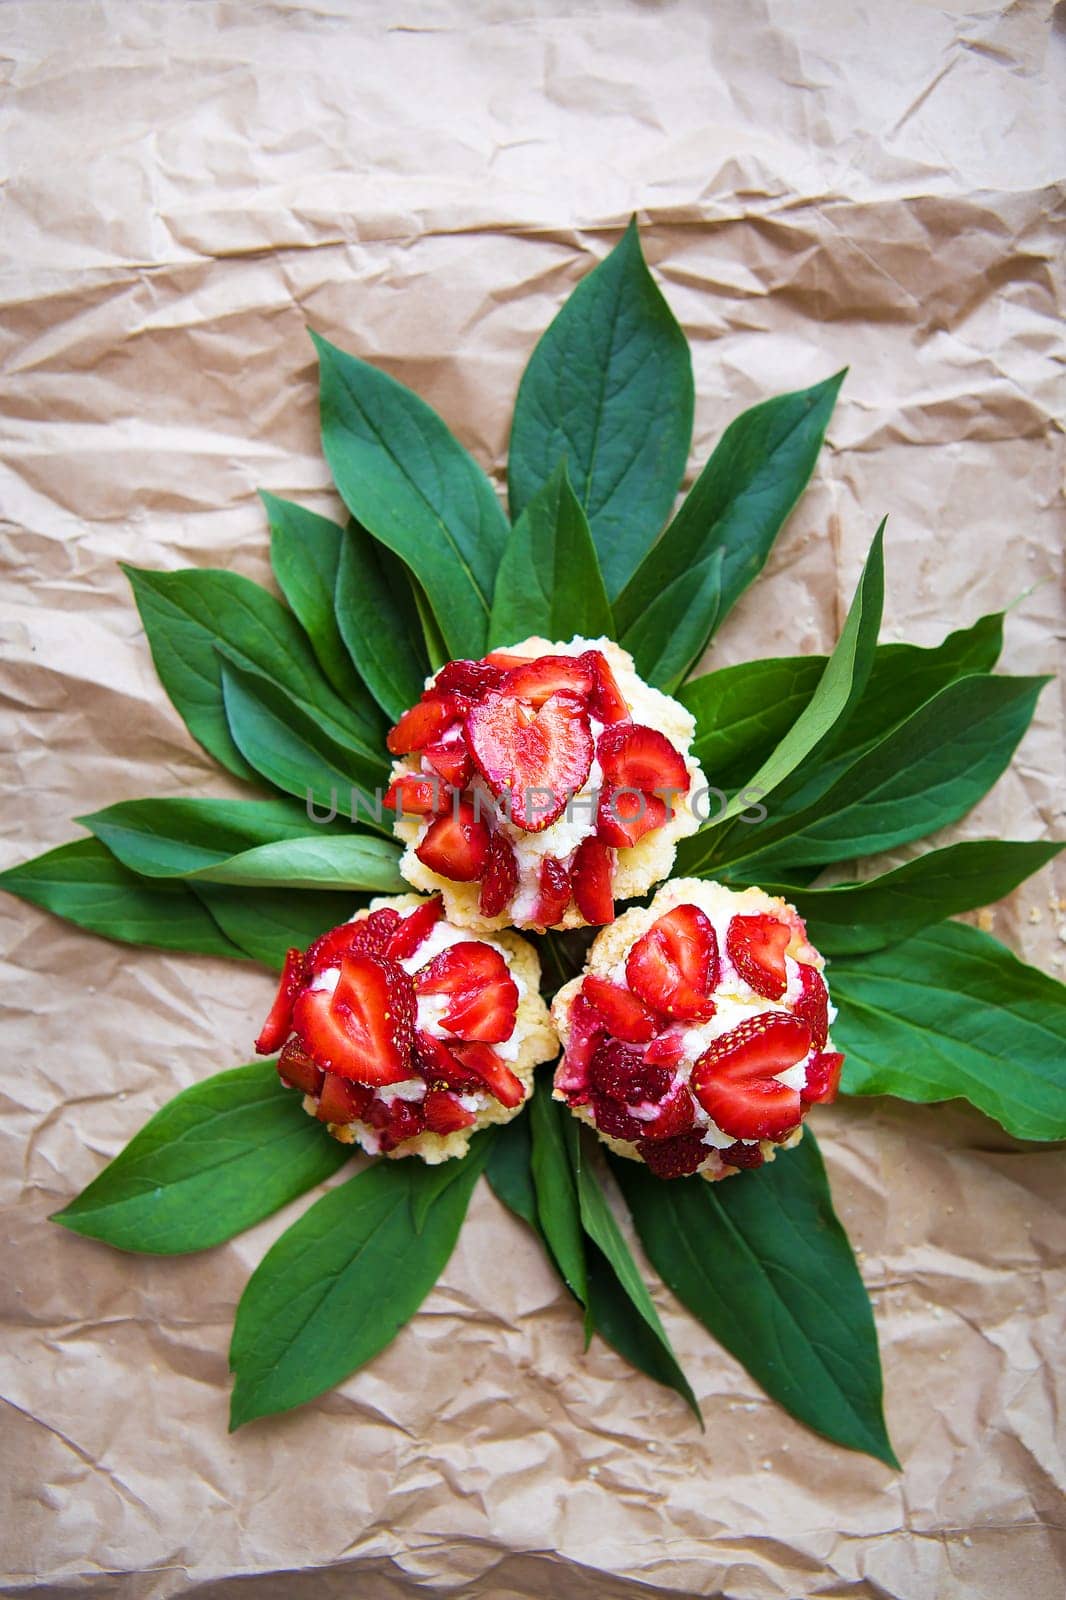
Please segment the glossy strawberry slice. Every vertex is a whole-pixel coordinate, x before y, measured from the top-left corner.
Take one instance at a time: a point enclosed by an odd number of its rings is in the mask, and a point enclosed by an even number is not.
[[[610,724],[629,719],[630,714],[629,707],[619,688],[606,658],[600,651],[588,651],[579,658],[580,665],[591,677],[593,686],[589,699],[589,707],[592,715],[601,723]]]
[[[368,1109],[365,1120],[379,1131],[381,1150],[387,1153],[425,1130],[426,1120],[422,1102],[410,1102],[397,1098],[386,1104],[376,1099]]]
[[[647,833],[662,826],[669,818],[666,802],[658,796],[629,789],[613,789],[605,787],[600,790],[597,812],[597,833],[601,839],[618,848],[632,847]]]
[[[588,1097],[592,1056],[599,1041],[607,1035],[603,1020],[598,1011],[579,993],[571,1006],[569,1018],[569,1033],[565,1053],[556,1074],[555,1085],[565,1095],[571,1104],[584,1103]]]
[[[719,1155],[725,1164],[740,1169],[754,1169],[763,1165],[765,1160],[759,1144],[738,1141],[732,1145],[720,1150]]]
[[[505,675],[499,685],[499,693],[524,700],[534,706],[542,706],[552,695],[563,692],[586,700],[596,688],[596,680],[590,666],[589,656],[545,655],[515,667]]]
[[[598,1011],[608,1030],[615,1038],[631,1044],[645,1044],[654,1039],[659,1027],[656,1017],[635,994],[620,985],[589,973],[583,981],[581,993]]]
[[[693,1131],[696,1121],[696,1104],[687,1085],[681,1082],[662,1099],[657,1115],[644,1123],[644,1138],[656,1141],[675,1137]]]
[[[393,755],[402,755],[438,743],[448,728],[464,714],[467,702],[463,697],[428,690],[416,704],[403,713],[396,725],[390,731],[386,739],[387,747]]]
[[[837,1095],[845,1056],[838,1052],[821,1051],[808,1063],[806,1087],[801,1091],[801,1099],[804,1104],[821,1103],[832,1103]]]
[[[820,1051],[824,1049],[827,1039],[829,1023],[828,1014],[829,996],[824,980],[816,969],[806,964],[799,964],[801,991],[800,997],[793,1008],[795,1014],[806,1023],[810,1031],[813,1048]]]
[[[434,693],[449,692],[456,693],[476,699],[497,688],[504,676],[504,669],[488,660],[478,660],[457,659],[448,662],[438,673],[433,686]]]
[[[419,859],[434,872],[453,881],[462,882],[474,881],[480,877],[487,860],[490,834],[487,824],[478,816],[472,803],[462,801],[452,806],[448,813],[433,821],[415,851]]]
[[[711,1152],[697,1131],[658,1141],[640,1139],[637,1150],[654,1175],[663,1179],[675,1179],[693,1174],[708,1157]]]
[[[277,1064],[278,1075],[290,1086],[316,1097],[321,1090],[325,1074],[304,1051],[298,1040],[292,1038],[284,1045]]]
[[[499,650],[490,651],[484,659],[487,664],[500,668],[505,672],[528,663],[531,658],[511,652]]]
[[[256,1053],[263,1055],[271,1054],[282,1046],[292,1030],[292,1016],[294,1003],[304,980],[304,960],[302,952],[296,948],[290,948],[287,952],[283,969],[274,1001],[270,1011],[255,1042]]]
[[[562,919],[570,903],[572,891],[569,872],[564,864],[555,857],[546,854],[541,861],[538,882],[538,896],[532,921],[535,926],[542,929],[552,927]]]
[[[514,850],[505,835],[496,831],[490,837],[486,861],[482,876],[479,897],[479,912],[486,917],[496,917],[509,906],[518,886],[518,865]]]
[[[650,1063],[675,1068],[685,1056],[685,1046],[682,1028],[672,1028],[658,1035],[648,1046],[645,1052],[645,1059]]]
[[[431,1090],[427,1092],[423,1105],[427,1130],[444,1135],[475,1125],[477,1119],[475,1113],[464,1108],[454,1094],[446,1090]]]
[[[659,918],[634,945],[627,958],[626,971],[629,987],[649,1006],[666,1017],[695,1021],[707,1020],[715,1013],[715,1004],[712,993],[718,982],[719,958],[715,930],[707,916],[695,905],[685,904],[676,907]]]
[[[442,896],[438,893],[431,896],[416,908],[402,917],[385,944],[383,953],[391,960],[399,962],[414,954],[444,913]]]
[[[365,1085],[352,1082],[334,1073],[325,1073],[315,1114],[321,1122],[343,1125],[364,1118],[373,1100],[373,1090]]]
[[[614,861],[610,847],[597,837],[589,836],[582,840],[573,857],[571,868],[571,877],[574,900],[584,921],[591,925],[607,924],[613,920],[614,906],[612,881]]]
[[[413,1036],[414,994],[409,976],[393,963],[376,956],[356,953],[342,958],[340,978],[333,996],[325,990],[305,990],[295,1002],[293,1024],[308,1054],[322,1069],[359,1082],[377,1085],[400,1081],[410,1075],[410,1049]]]
[[[722,1130],[736,1139],[779,1139],[799,1123],[802,1113],[799,1092],[777,1081],[776,1075],[802,1060],[810,1048],[810,1033],[805,1023],[786,1013],[765,1013],[747,1019],[715,1040],[694,1066],[691,1085],[702,1106]]]
[[[726,951],[739,976],[759,994],[771,999],[780,999],[787,986],[785,953],[791,938],[791,930],[776,918],[767,914],[733,916],[726,932]]]
[[[587,713],[580,699],[569,693],[552,694],[535,712],[524,702],[501,693],[491,694],[470,710],[465,723],[467,739],[476,765],[495,796],[509,795],[511,819],[520,827],[531,832],[542,831],[562,814],[571,796],[582,788],[589,775],[594,749]]]
[[[452,801],[452,789],[437,775],[420,775],[411,773],[401,775],[392,781],[384,797],[383,805],[401,815],[439,815],[448,811]]]
[[[344,954],[361,953],[379,955],[385,952],[390,938],[400,921],[399,913],[390,906],[374,912],[358,921],[342,924],[321,936],[309,947],[305,959],[305,971],[309,977],[340,964]]]
[[[642,724],[622,723],[603,729],[597,744],[597,753],[607,786],[630,788],[646,793],[669,790],[675,793],[687,793],[690,785],[688,770],[680,753],[663,734]]]
[[[427,746],[421,752],[423,767],[430,770],[443,780],[445,784],[461,791],[467,787],[473,774],[473,762],[458,724],[453,736],[440,743]]]
[[[480,1081],[480,1087],[486,1088],[505,1107],[512,1108],[521,1104],[525,1098],[526,1092],[521,1080],[486,1043],[472,1042],[456,1042],[452,1047],[452,1052],[462,1067],[475,1075]]]
[[[612,1038],[604,1038],[598,1042],[593,1052],[590,1065],[590,1080],[595,1092],[629,1105],[661,1101],[671,1086],[671,1073],[663,1067],[648,1064],[641,1049]]]
[[[491,1044],[509,1039],[513,1031],[518,1007],[518,990],[502,955],[484,942],[462,941],[445,949],[416,974],[415,981],[419,995],[448,995],[450,1003],[441,1020],[442,1025],[459,1038]]]
[[[430,1086],[465,1091],[480,1087],[481,1083],[479,1076],[461,1063],[449,1044],[440,1038],[421,1030],[416,1030],[414,1041],[414,1060],[416,1069]],[[459,1043],[453,1040],[452,1045]]]
[[[645,1124],[632,1113],[623,1102],[601,1094],[593,1088],[590,1101],[597,1129],[610,1137],[633,1142],[639,1141],[644,1136]]]

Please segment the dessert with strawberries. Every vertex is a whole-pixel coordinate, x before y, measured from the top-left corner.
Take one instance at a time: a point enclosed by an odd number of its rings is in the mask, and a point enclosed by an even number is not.
[[[778,1149],[797,1143],[810,1105],[835,1099],[844,1057],[833,1049],[828,1030],[835,1015],[823,975],[824,960],[808,941],[804,923],[792,906],[756,887],[735,891],[715,882],[681,878],[662,887],[648,909],[631,908],[595,938],[583,974],[560,989],[551,1010],[565,1049],[555,1075],[554,1098],[565,1101],[618,1154],[644,1162],[662,1179],[698,1174],[713,1181],[773,1159]]]
[[[481,1127],[511,1120],[532,1092],[534,1066],[555,1056],[559,1045],[539,990],[540,962],[531,944],[511,932],[480,940],[445,919],[440,895],[379,898],[349,921],[325,933],[305,951],[289,950],[275,1001],[254,1048],[263,1055],[280,1051],[277,1068],[284,1083],[305,1093],[304,1105],[340,1141],[359,1144],[368,1154],[417,1155],[432,1164],[466,1153],[471,1135]]]
[[[610,640],[575,638],[563,644],[532,638],[479,660],[452,660],[430,679],[420,701],[405,712],[388,736],[388,748],[397,758],[385,803],[396,812],[395,831],[407,846],[400,871],[418,889],[443,892],[448,916],[467,928],[570,928],[611,922],[616,900],[641,896],[670,873],[678,840],[701,825],[692,800],[704,787],[703,774],[688,752],[695,731],[692,717],[679,703],[641,681],[628,654]]]

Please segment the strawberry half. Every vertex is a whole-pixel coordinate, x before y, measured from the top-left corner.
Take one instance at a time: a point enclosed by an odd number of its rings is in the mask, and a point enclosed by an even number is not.
[[[673,1179],[692,1175],[711,1153],[698,1131],[658,1141],[641,1139],[638,1143],[638,1151],[653,1174],[662,1179]]]
[[[646,1063],[642,1050],[610,1038],[599,1041],[593,1052],[590,1065],[590,1082],[597,1093],[629,1105],[661,1101],[671,1086],[671,1074],[667,1069]]]
[[[416,704],[405,711],[388,735],[386,741],[389,751],[395,755],[403,755],[439,742],[448,728],[462,716],[468,703],[463,697],[451,694],[428,691]]]
[[[552,695],[562,692],[584,699],[590,697],[597,685],[590,659],[591,653],[578,657],[567,655],[545,655],[517,666],[505,675],[499,685],[499,692],[504,695],[524,700],[536,707],[543,705]]]
[[[668,790],[678,793],[687,793],[691,781],[683,757],[665,735],[645,725],[627,723],[605,728],[597,742],[597,755],[608,786],[634,789],[647,794]]]
[[[315,1114],[320,1121],[342,1125],[364,1118],[373,1100],[373,1091],[365,1085],[352,1082],[334,1073],[325,1073]]]
[[[462,1040],[472,1040],[490,1044],[508,1040],[514,1029],[518,1003],[518,990],[501,953],[482,942],[462,941],[447,948],[416,974],[415,981],[419,995],[448,995],[450,1003],[441,1020],[443,1026]]]
[[[390,960],[399,962],[413,955],[443,915],[443,898],[439,893],[433,895],[401,919],[389,937],[383,952]]]
[[[410,1050],[413,1037],[414,993],[410,978],[398,966],[377,956],[357,953],[343,956],[338,986],[332,996],[325,990],[304,990],[294,1005],[293,1023],[307,1053],[324,1070],[361,1083],[377,1085],[400,1081],[411,1075]]]
[[[627,958],[626,973],[630,989],[655,1011],[671,1018],[695,1021],[707,1020],[715,1013],[715,1004],[712,994],[719,977],[719,957],[715,930],[707,916],[693,904],[676,906],[659,918],[634,945]]]
[[[446,1090],[429,1089],[422,1104],[427,1130],[444,1135],[475,1125],[477,1119],[475,1114],[462,1106],[454,1094]]]
[[[780,999],[787,986],[785,953],[792,936],[790,928],[769,914],[733,916],[726,932],[726,949],[730,960],[741,978],[760,995],[772,999]]]
[[[535,711],[521,701],[500,693],[491,694],[470,710],[465,723],[467,739],[476,765],[495,796],[509,795],[511,820],[526,831],[538,832],[551,825],[563,812],[571,796],[582,788],[589,775],[594,749],[587,713],[580,699],[569,693],[554,693]]]
[[[287,952],[283,969],[274,1001],[270,1011],[255,1042],[256,1053],[262,1055],[271,1054],[283,1044],[291,1032],[293,1007],[304,980],[304,956],[298,948],[290,948]]]
[[[555,1086],[566,1095],[571,1104],[583,1103],[588,1097],[591,1060],[597,1045],[606,1033],[603,1021],[598,1011],[579,993],[572,1004],[569,1017],[569,1033],[565,1052],[556,1074]]]
[[[383,803],[385,807],[396,811],[398,815],[439,815],[447,812],[451,804],[452,792],[437,774],[429,775],[410,774],[404,773],[394,779],[386,792]]]
[[[383,954],[392,934],[399,924],[401,918],[394,908],[389,907],[374,912],[358,921],[342,924],[319,937],[309,948],[305,957],[305,971],[309,977],[340,964],[343,956],[349,953]]]
[[[620,848],[632,847],[647,833],[662,826],[668,819],[669,813],[665,801],[656,795],[630,789],[605,787],[600,790],[597,811],[597,835],[611,845]]]
[[[527,1094],[522,1082],[517,1076],[487,1044],[474,1042],[457,1042],[451,1046],[452,1052],[463,1068],[472,1073],[504,1107],[513,1108],[521,1105]]]
[[[494,917],[502,913],[510,903],[517,889],[519,876],[516,855],[508,839],[499,831],[490,835],[486,862],[482,876],[479,897],[479,911],[483,916]]]
[[[566,866],[555,857],[547,855],[542,858],[538,881],[538,896],[533,919],[534,924],[541,929],[553,926],[562,919],[569,905],[572,895],[570,876]]]
[[[424,1131],[425,1127],[425,1116],[422,1103],[410,1102],[397,1098],[388,1103],[375,1099],[366,1111],[365,1120],[379,1132],[381,1151],[387,1152]]]
[[[456,693],[476,699],[497,688],[504,676],[504,669],[488,660],[457,659],[448,662],[439,671],[434,681],[433,693]]]
[[[472,803],[462,800],[451,807],[448,813],[433,821],[415,851],[418,858],[434,872],[453,881],[462,882],[474,881],[480,877],[487,859],[490,835],[486,823],[478,816]]]
[[[286,1084],[316,1097],[321,1091],[325,1074],[305,1052],[297,1039],[292,1038],[283,1047],[277,1065],[278,1074]]]
[[[800,1097],[804,1104],[823,1103],[832,1103],[837,1095],[845,1056],[838,1052],[820,1051],[807,1066],[807,1081]]]
[[[605,842],[593,835],[582,840],[574,854],[571,866],[571,877],[574,900],[584,921],[591,925],[607,924],[613,920],[614,912],[613,887],[613,858],[611,850]]]
[[[720,1158],[725,1164],[740,1169],[754,1169],[763,1166],[765,1159],[759,1145],[737,1141],[736,1143],[719,1151]]]
[[[693,1068],[691,1084],[697,1098],[719,1127],[736,1139],[780,1139],[801,1121],[802,1109],[799,1092],[777,1081],[776,1075],[802,1060],[810,1048],[810,1031],[800,1019],[786,1013],[765,1013],[749,1018],[714,1041]]]
[[[813,1048],[822,1052],[826,1043],[829,1025],[828,1012],[829,999],[826,985],[820,973],[814,968],[805,964],[799,964],[801,991],[800,997],[793,1008],[794,1014],[806,1023],[810,1031]]]
[[[473,773],[473,763],[459,725],[445,741],[425,747],[421,753],[422,767],[430,769],[448,785],[462,792],[467,786]]]
[[[608,1030],[615,1038],[631,1044],[645,1044],[654,1039],[659,1027],[656,1017],[635,994],[620,985],[591,974],[585,977],[580,992],[597,1010]]]

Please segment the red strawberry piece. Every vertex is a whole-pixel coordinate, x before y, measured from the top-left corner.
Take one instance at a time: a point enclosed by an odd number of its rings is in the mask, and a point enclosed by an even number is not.
[[[590,925],[606,924],[613,920],[614,908],[612,881],[614,864],[611,850],[604,842],[593,835],[582,840],[574,854],[571,867],[571,877],[575,902],[582,917]]]
[[[387,747],[392,754],[401,755],[438,743],[448,728],[464,714],[467,703],[461,696],[427,691],[416,704],[405,711],[386,737]]]
[[[392,781],[385,795],[383,803],[385,807],[394,810],[401,815],[438,815],[449,811],[452,799],[452,791],[438,775],[421,775],[412,773],[400,775]]]
[[[499,1102],[510,1109],[520,1105],[527,1095],[522,1082],[488,1045],[474,1041],[470,1042],[457,1042],[450,1048],[462,1067],[475,1074],[480,1081],[480,1087],[487,1088]]]
[[[709,1147],[703,1143],[699,1133],[686,1133],[659,1141],[643,1139],[638,1142],[638,1151],[654,1175],[663,1179],[672,1179],[688,1176],[694,1173],[711,1153]]]
[[[683,757],[670,741],[661,732],[641,724],[625,723],[605,728],[597,742],[597,754],[607,785],[634,789],[646,793],[669,790],[675,793],[688,793],[690,778]]]
[[[644,1139],[657,1141],[679,1136],[689,1132],[695,1127],[695,1101],[686,1084],[681,1083],[662,1099],[659,1111],[655,1118],[644,1123]]]
[[[656,1037],[648,1046],[645,1052],[645,1058],[649,1063],[674,1068],[678,1065],[685,1055],[685,1046],[682,1030],[678,1028],[671,1028]]]
[[[431,896],[412,911],[403,916],[389,937],[383,952],[390,960],[398,962],[413,955],[443,915],[443,898],[439,893]]]
[[[579,658],[579,664],[591,677],[593,686],[589,701],[590,713],[601,723],[610,724],[629,719],[630,714],[629,707],[620,690],[604,654],[598,651],[588,651]]]
[[[634,993],[620,985],[591,974],[583,980],[581,992],[598,1011],[609,1031],[615,1038],[633,1044],[646,1044],[654,1038],[658,1030],[657,1018]]]
[[[315,1115],[323,1122],[342,1125],[364,1118],[373,1099],[373,1091],[365,1085],[351,1082],[334,1073],[325,1073]]]
[[[507,1040],[514,1030],[518,1001],[518,990],[501,953],[483,942],[463,941],[448,947],[417,973],[415,981],[419,994],[449,996],[449,1005],[442,1018],[442,1025],[459,1038],[491,1044]]]
[[[667,1069],[646,1063],[643,1053],[639,1048],[609,1038],[600,1040],[593,1052],[590,1065],[590,1082],[597,1093],[630,1105],[661,1101],[670,1087],[671,1075]]]
[[[484,659],[487,664],[498,667],[505,672],[517,667],[528,664],[530,658],[519,654],[500,650],[493,650]]]
[[[354,922],[342,924],[318,938],[308,949],[305,959],[305,970],[309,977],[331,967],[338,966],[346,953],[360,953],[378,955],[384,953],[392,934],[400,922],[399,913],[390,907],[384,908]]]
[[[293,1038],[284,1045],[277,1066],[279,1075],[290,1087],[297,1088],[315,1097],[320,1093],[325,1075],[304,1051],[297,1040]]]
[[[631,789],[605,787],[600,790],[597,812],[597,832],[600,838],[618,848],[632,847],[647,833],[663,825],[668,819],[668,811],[665,801],[658,796]]]
[[[514,850],[506,837],[500,831],[490,835],[486,862],[482,876],[479,897],[479,912],[486,917],[494,917],[502,913],[510,903],[518,886],[518,865]]]
[[[591,1097],[591,1105],[597,1129],[611,1137],[632,1142],[642,1140],[645,1130],[645,1124],[628,1110],[624,1104],[609,1096],[603,1095],[593,1090]]]
[[[720,1157],[725,1164],[740,1169],[754,1169],[763,1165],[765,1159],[758,1143],[737,1142],[719,1151]]]
[[[307,1053],[324,1070],[365,1084],[386,1084],[411,1076],[410,1051],[413,1036],[414,992],[409,977],[400,967],[377,956],[355,953],[342,958],[340,978],[333,996],[325,990],[303,990],[294,1007],[293,1023]]]
[[[256,1053],[263,1055],[271,1054],[281,1046],[291,1032],[293,1006],[304,980],[304,960],[302,952],[296,948],[290,948],[287,952],[283,969],[274,1001],[270,1011],[255,1042]]]
[[[821,1051],[808,1064],[806,1085],[800,1096],[804,1104],[821,1103],[832,1103],[837,1097],[844,1058],[842,1053]]]
[[[381,1150],[387,1152],[425,1131],[426,1119],[422,1104],[395,1098],[386,1106],[381,1100],[376,1100],[367,1113],[366,1120],[379,1130]]]
[[[421,757],[424,768],[430,769],[448,785],[461,791],[467,787],[473,772],[473,763],[461,731],[457,728],[455,735],[440,743],[428,746],[422,750]]]
[[[499,692],[504,695],[524,700],[535,706],[542,706],[552,695],[563,692],[586,700],[596,688],[596,680],[590,668],[588,655],[580,657],[565,655],[545,655],[517,666],[505,675],[499,686]]]
[[[561,816],[571,796],[582,788],[589,775],[594,749],[587,713],[581,701],[569,692],[552,695],[536,710],[502,693],[491,694],[470,710],[465,723],[468,742],[476,764],[495,796],[509,795],[511,820],[526,831],[540,832]]]
[[[565,1094],[570,1104],[584,1103],[588,1096],[590,1067],[595,1048],[606,1032],[601,1014],[579,993],[574,1000],[569,1013],[569,1029],[566,1049],[555,1075],[555,1087]]]
[[[569,872],[561,861],[549,854],[542,858],[538,882],[538,896],[533,921],[536,926],[543,929],[553,926],[563,918],[571,899],[571,885]]]
[[[828,1014],[828,992],[823,978],[815,968],[805,964],[799,964],[799,973],[802,987],[800,997],[793,1009],[795,1015],[806,1023],[810,1031],[813,1048],[819,1051],[823,1050],[827,1039],[829,1023]]]
[[[445,1135],[476,1124],[476,1114],[464,1108],[454,1094],[446,1090],[429,1090],[424,1100],[424,1111],[426,1126],[429,1131]]]
[[[785,953],[791,938],[791,930],[776,918],[767,914],[733,916],[726,932],[726,948],[728,956],[740,977],[759,994],[771,999],[780,999],[787,986]]]
[[[440,876],[459,882],[474,881],[480,877],[487,859],[490,838],[488,825],[478,816],[471,802],[461,801],[430,824],[424,837],[415,852],[421,861]]]
[[[626,971],[629,986],[646,1004],[667,1017],[699,1021],[708,1019],[716,1012],[712,993],[718,983],[719,959],[715,930],[707,916],[695,905],[685,904],[674,908],[660,917],[634,945],[627,958]]]
[[[810,1049],[810,1033],[805,1023],[788,1013],[764,1013],[746,1020],[714,1041],[695,1065],[692,1076],[692,1088],[703,1107],[722,1130],[737,1139],[779,1139],[799,1123],[802,1113],[799,1092],[777,1081],[776,1074],[800,1062]]]
[[[421,1030],[416,1030],[414,1041],[414,1063],[419,1074],[432,1086],[464,1091],[480,1087],[481,1083],[479,1076],[460,1062],[453,1049],[442,1039]]]
[[[470,660],[461,659],[448,662],[437,674],[433,687],[434,693],[449,692],[456,693],[476,699],[497,688],[504,675],[504,669],[488,660]]]

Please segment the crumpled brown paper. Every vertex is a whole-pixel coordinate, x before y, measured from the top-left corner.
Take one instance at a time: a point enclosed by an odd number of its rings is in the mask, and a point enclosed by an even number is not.
[[[227,565],[269,582],[260,485],[328,512],[334,505],[319,449],[309,324],[403,378],[436,406],[501,484],[511,402],[526,355],[564,296],[639,211],[648,255],[695,348],[698,464],[728,419],[749,403],[852,366],[820,466],[765,575],[726,622],[711,660],[824,649],[833,641],[878,518],[889,511],[887,636],[927,642],[1013,600],[1004,665],[1025,674],[1053,669],[1061,618],[1056,290],[1062,238],[1054,20],[1045,0],[862,8],[829,0],[615,0],[212,4],[7,2],[0,14],[6,92],[2,349],[6,865],[74,836],[68,817],[129,796],[231,793],[164,699],[117,563]],[[264,972],[108,945],[5,898],[0,904],[5,969],[2,1562],[6,1594],[267,1600],[676,1596],[1059,1597],[1063,1590],[1063,1474],[1055,1437],[1062,1369],[1063,1241],[1056,1153],[1023,1148],[970,1111],[857,1102],[817,1114],[835,1192],[875,1301],[900,1475],[816,1439],[769,1402],[660,1287],[655,1296],[708,1419],[702,1436],[681,1404],[597,1342],[583,1355],[579,1321],[531,1237],[480,1187],[453,1260],[421,1315],[371,1367],[303,1411],[226,1436],[226,1347],[244,1279],[298,1207],[203,1257],[170,1261],[118,1256],[45,1222],[175,1090],[246,1057],[271,986]],[[1062,830],[1063,704],[1053,685],[1011,771],[956,834],[1031,838]],[[1063,884],[1046,871],[990,916],[995,933],[1061,976]]]

